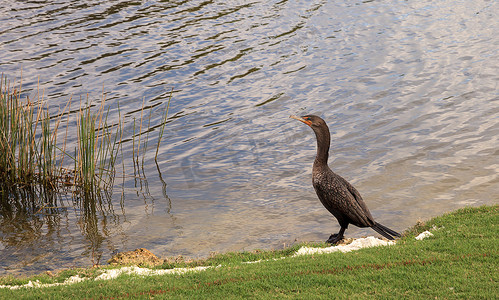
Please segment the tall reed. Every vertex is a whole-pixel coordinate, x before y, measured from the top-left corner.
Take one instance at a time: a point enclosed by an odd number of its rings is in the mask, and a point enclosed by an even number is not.
[[[75,180],[75,184],[81,188],[83,192],[87,193],[96,189],[106,188],[112,185],[114,179],[116,158],[117,158],[121,145],[122,129],[122,123],[121,119],[115,127],[116,129],[113,135],[107,121],[109,110],[105,111],[105,95],[103,94],[100,107],[97,112],[91,113],[91,107],[88,103],[84,109],[80,106],[79,115],[77,121],[77,146],[75,150],[76,155],[74,171],[76,171]]]
[[[47,102],[38,90],[35,103],[27,96],[25,101],[21,101],[21,82],[18,89],[12,88],[7,78],[2,75],[0,82],[0,182],[17,187],[39,186],[43,188],[57,191],[71,185],[75,191],[87,194],[112,189],[116,171],[115,166],[120,150],[122,159],[123,131],[124,124],[118,103],[119,120],[114,124],[108,124],[109,108],[105,109],[106,98],[104,93],[96,111],[92,110],[88,97],[85,106],[80,99],[80,107],[76,114],[76,140],[74,154],[68,153],[66,146],[68,136],[75,136],[70,133],[70,119],[75,119],[75,114],[70,112],[71,98],[67,103],[54,117],[50,115]],[[139,155],[142,155],[142,169],[150,130],[150,114],[147,129],[143,131],[143,117],[144,103],[143,101],[139,125],[133,118],[132,154],[135,176],[139,173]],[[171,94],[160,129],[156,157],[166,122]],[[66,132],[62,141],[58,141],[59,130],[66,120]],[[68,170],[66,157],[73,161],[73,168]],[[145,133],[145,138],[141,137]]]
[[[53,182],[59,175],[60,167],[55,160],[56,155],[57,131],[63,113],[56,118],[55,123],[51,121],[50,116],[43,106],[43,97],[38,96],[37,103],[33,103],[29,98],[23,103],[20,99],[21,90],[11,89],[6,78],[2,75],[0,87],[0,179],[5,182],[21,186],[29,185],[36,181],[40,182],[46,188],[53,188]],[[36,133],[39,127],[41,132]]]
[[[161,125],[159,133],[157,146],[156,148],[155,159],[156,165],[157,163],[157,158],[161,141],[163,136],[167,120],[169,111],[170,103],[173,93],[173,87],[170,92],[170,96],[169,96],[167,105],[165,109],[164,116],[163,115],[164,118]]]

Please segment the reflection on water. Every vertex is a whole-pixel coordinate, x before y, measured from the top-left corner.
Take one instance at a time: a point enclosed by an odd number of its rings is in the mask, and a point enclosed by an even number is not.
[[[55,212],[34,214],[37,208],[21,208],[11,215],[2,206],[0,252],[3,269],[42,270],[63,266],[86,265],[107,260],[112,252],[144,247],[159,255],[205,256],[214,251],[280,247],[298,240],[323,240],[338,229],[335,220],[321,207],[311,185],[311,166],[316,148],[312,131],[287,119],[290,114],[318,113],[332,128],[331,167],[354,184],[363,195],[376,220],[400,232],[417,221],[464,206],[495,203],[499,191],[498,160],[499,112],[498,79],[499,58],[495,1],[447,1],[254,1],[246,4],[235,1],[152,1],[144,2],[44,1],[15,3],[0,12],[0,71],[12,78],[21,76],[26,94],[36,90],[38,79],[54,110],[72,96],[76,100],[90,92],[90,99],[97,99],[103,89],[108,92],[109,121],[118,120],[118,102],[130,132],[133,120],[140,117],[143,98],[155,132],[173,86],[170,119],[159,153],[158,167],[154,163],[154,151],[146,155],[142,181],[127,176],[108,199],[82,207],[76,206],[66,198]],[[351,228],[347,234],[356,236],[373,233],[368,230]],[[124,161],[130,160],[132,144],[124,145]],[[134,173],[126,167],[125,174]]]
[[[59,257],[74,245],[74,235],[81,237],[81,255],[90,258],[93,264],[99,264],[103,251],[103,245],[110,232],[110,227],[120,226],[119,222],[115,222],[117,216],[113,210],[111,199],[98,194],[88,194],[81,197],[74,196],[70,198],[47,190],[33,190],[29,188],[20,189],[2,185],[1,219],[0,234],[3,249],[1,264],[3,269],[12,270],[13,275],[19,272],[39,271],[43,268],[54,269],[68,263],[68,257]],[[22,257],[18,257],[19,253],[23,253]]]

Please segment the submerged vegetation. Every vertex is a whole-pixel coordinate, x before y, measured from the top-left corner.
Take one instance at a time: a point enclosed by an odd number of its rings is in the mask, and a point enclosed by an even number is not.
[[[18,192],[22,191],[37,194],[43,198],[56,193],[70,191],[85,198],[98,196],[103,192],[107,192],[112,188],[116,174],[116,164],[119,153],[123,157],[122,147],[124,130],[124,121],[118,107],[119,119],[111,125],[108,120],[109,110],[105,105],[106,96],[103,92],[97,112],[93,110],[88,98],[85,104],[80,98],[79,107],[76,111],[71,111],[72,99],[70,98],[63,108],[59,108],[56,113],[49,113],[48,103],[39,89],[35,99],[26,96],[25,100],[22,99],[22,83],[13,88],[7,78],[2,75],[0,82],[0,164],[1,198],[2,204],[13,198],[26,198]],[[147,135],[143,138],[143,108],[142,108],[140,121],[133,120],[133,130],[132,135],[134,168],[138,173],[138,162],[141,154],[144,160],[150,129],[146,129]],[[158,149],[164,131],[171,94],[159,129],[160,133],[157,143]],[[68,137],[76,137],[74,152],[68,148]]]

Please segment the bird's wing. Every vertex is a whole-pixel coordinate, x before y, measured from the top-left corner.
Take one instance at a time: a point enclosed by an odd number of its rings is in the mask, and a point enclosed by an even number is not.
[[[353,204],[352,206],[356,208],[351,210],[359,217],[358,220],[362,222],[360,224],[367,226],[371,226],[374,224],[374,220],[370,212],[360,194],[353,185],[340,176],[337,177],[347,189],[349,194],[352,198],[348,200]]]
[[[318,196],[322,203],[338,220],[340,224],[350,223],[362,227],[372,226],[374,221],[362,198],[357,190],[342,177],[332,172],[327,174],[326,184],[314,184],[314,187]]]

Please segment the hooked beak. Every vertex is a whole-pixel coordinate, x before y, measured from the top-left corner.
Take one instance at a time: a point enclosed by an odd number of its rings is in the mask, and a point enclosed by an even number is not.
[[[295,119],[304,123],[309,126],[311,126],[312,122],[304,119],[298,116],[294,115],[290,115],[290,118]]]

